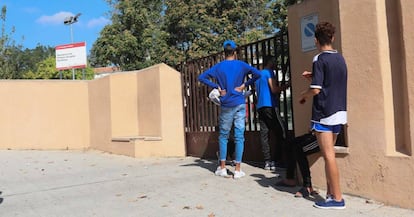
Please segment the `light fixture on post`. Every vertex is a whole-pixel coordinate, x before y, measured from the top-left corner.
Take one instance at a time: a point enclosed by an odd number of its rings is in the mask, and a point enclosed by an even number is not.
[[[71,37],[71,43],[73,43],[73,35],[72,24],[76,23],[77,21],[78,23],[78,19],[81,14],[81,13],[76,14],[78,15],[66,17],[64,20],[64,24],[66,25],[70,25]]]
[[[78,19],[81,14],[82,13],[79,13],[74,16],[71,16],[67,17],[64,19],[64,23],[65,25],[69,25],[70,27],[71,38],[71,42],[72,44],[74,40],[73,39],[73,35],[72,24],[76,23],[77,21],[78,23]],[[75,69],[72,69],[72,75],[74,81],[75,78]]]

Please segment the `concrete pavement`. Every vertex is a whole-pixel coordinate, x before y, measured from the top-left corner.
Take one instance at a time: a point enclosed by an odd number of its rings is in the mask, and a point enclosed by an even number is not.
[[[268,216],[305,217],[344,216],[406,217],[414,216],[414,210],[410,210],[387,206],[376,202],[348,195],[344,196],[347,208],[343,210],[321,210],[312,207],[313,199],[296,198],[292,195],[298,188],[279,188],[274,185],[278,174],[264,170],[253,164],[243,164],[242,169],[246,172],[246,176],[239,180],[214,176],[216,162],[192,157],[138,159],[95,151],[27,151],[1,150],[0,155],[0,201],[0,217],[89,217],[93,216],[106,217],[136,217],[157,217],[161,216],[176,217],[186,216],[197,217],[225,217],[240,216],[245,217]],[[235,170],[228,166],[231,172]],[[325,195],[322,190],[319,195]]]

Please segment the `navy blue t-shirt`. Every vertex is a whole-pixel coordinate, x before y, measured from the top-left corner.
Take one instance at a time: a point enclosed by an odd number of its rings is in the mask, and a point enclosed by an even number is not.
[[[312,80],[310,88],[316,89],[320,89],[320,93],[314,96],[313,100],[312,115],[312,122],[320,123],[326,125],[330,125],[347,124],[347,112],[346,108],[347,102],[347,67],[343,56],[334,50],[329,51],[324,51],[315,56],[313,60]]]

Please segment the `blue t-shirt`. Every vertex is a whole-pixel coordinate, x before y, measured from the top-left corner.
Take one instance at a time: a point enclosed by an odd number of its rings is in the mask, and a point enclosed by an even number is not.
[[[312,122],[320,123],[326,125],[330,125],[347,124],[347,112],[346,108],[347,102],[347,67],[343,56],[334,50],[335,51],[324,51],[314,57],[313,61],[312,80],[310,88],[320,89],[320,93],[314,96],[313,100],[312,115]]]
[[[263,69],[262,71],[261,69],[261,77],[257,80],[256,80],[255,84],[257,95],[257,102],[256,106],[258,110],[259,109],[263,107],[271,107],[273,108],[278,106],[278,97],[274,94],[271,91],[268,81],[271,78],[275,78],[274,74],[271,70],[267,69]]]
[[[227,93],[225,96],[220,97],[221,106],[226,107],[233,107],[238,105],[245,104],[245,98],[242,92],[234,90],[236,87],[240,86],[244,83],[246,87],[254,83],[260,76],[260,71],[246,63],[242,61],[238,60],[224,60],[204,72],[198,77],[199,81],[203,83],[212,88],[218,88],[225,89]],[[247,75],[252,74],[252,77],[245,82],[244,81]],[[210,78],[214,78],[217,82],[217,83],[210,81]]]

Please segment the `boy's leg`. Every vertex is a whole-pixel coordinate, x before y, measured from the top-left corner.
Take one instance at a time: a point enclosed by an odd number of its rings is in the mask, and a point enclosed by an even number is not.
[[[219,152],[220,166],[222,169],[225,168],[225,164],[227,155],[227,146],[229,135],[230,130],[231,130],[233,118],[233,113],[231,112],[231,108],[223,108],[222,106],[221,112],[219,118]]]
[[[342,200],[342,194],[340,188],[339,177],[339,173],[338,168],[336,162],[334,147],[334,142],[337,136],[330,132],[316,132],[317,139],[321,150],[321,152],[325,162],[325,171],[328,185],[328,189],[333,196],[336,201]]]
[[[264,158],[265,161],[270,161],[271,159],[270,149],[269,142],[269,129],[265,121],[266,116],[265,113],[265,109],[260,109],[258,113],[259,113],[260,134],[260,139],[262,150],[262,151]]]
[[[287,160],[286,179],[292,180],[295,178],[296,162],[297,162],[296,155],[297,143],[296,145],[297,141],[295,138],[293,141],[288,143],[286,148]]]
[[[234,129],[235,149],[235,161],[236,165],[235,169],[236,171],[240,171],[240,164],[242,160],[242,157],[244,149],[244,141],[245,121],[246,109],[244,104],[237,106],[236,112],[234,116]]]
[[[298,163],[301,174],[303,181],[303,186],[306,187],[312,187],[310,171],[309,164],[306,154],[304,153],[302,147],[303,147],[303,143],[299,145],[295,146],[295,152],[297,163]]]

